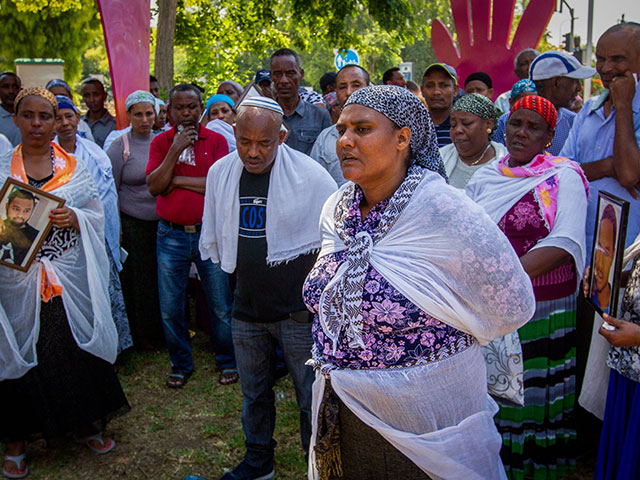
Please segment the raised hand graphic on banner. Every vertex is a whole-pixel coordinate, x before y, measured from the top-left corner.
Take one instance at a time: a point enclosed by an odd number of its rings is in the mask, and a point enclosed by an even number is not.
[[[458,42],[457,47],[447,27],[438,18],[432,22],[431,40],[438,60],[455,67],[461,84],[469,74],[478,71],[484,71],[492,77],[495,96],[509,89],[518,79],[514,73],[514,59],[519,52],[527,48],[535,48],[542,37],[555,8],[555,0],[531,0],[524,12],[510,46],[509,41],[516,0],[472,0],[450,0]],[[491,6],[493,2],[493,18],[491,14]]]

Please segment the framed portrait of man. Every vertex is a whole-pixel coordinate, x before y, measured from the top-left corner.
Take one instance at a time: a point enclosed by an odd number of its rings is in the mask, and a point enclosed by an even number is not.
[[[606,192],[599,192],[597,208],[597,219],[595,223],[594,241],[590,266],[589,294],[587,300],[600,314],[606,313],[612,316],[617,316],[620,278],[622,267],[629,207],[629,203]]]
[[[66,200],[18,181],[12,178],[8,178],[0,191],[0,267],[7,267],[27,271],[50,230],[52,226],[49,216],[51,210],[63,206]]]

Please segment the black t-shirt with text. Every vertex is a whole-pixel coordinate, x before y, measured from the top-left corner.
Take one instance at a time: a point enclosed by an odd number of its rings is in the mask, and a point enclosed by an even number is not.
[[[270,267],[266,263],[267,251],[266,231],[267,213],[267,201],[270,173],[258,175],[243,170],[239,187],[240,216],[236,273],[236,287],[234,295],[233,317],[240,320],[254,322],[269,322],[283,320],[291,313],[306,309],[302,297],[302,284],[316,261],[316,254],[303,255],[289,262]]]

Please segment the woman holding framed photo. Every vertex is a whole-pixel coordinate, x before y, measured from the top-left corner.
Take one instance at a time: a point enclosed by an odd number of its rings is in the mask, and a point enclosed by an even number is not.
[[[21,132],[23,142],[12,151],[0,157],[0,184],[10,177],[66,200],[65,205],[50,212],[52,228],[27,272],[0,266],[0,396],[3,400],[0,412],[0,437],[8,444],[2,470],[6,478],[22,478],[29,473],[25,458],[26,441],[35,434],[41,434],[47,439],[63,438],[70,434],[97,453],[108,453],[116,442],[101,435],[107,419],[130,408],[111,365],[116,357],[118,337],[111,313],[108,290],[109,264],[104,244],[104,215],[96,188],[87,167],[51,141],[58,106],[55,97],[46,89],[32,88],[21,91],[15,101],[15,121]]]
[[[507,237],[532,281],[536,302],[536,311],[532,319],[518,330],[524,372],[523,385],[524,407],[503,404],[495,419],[503,440],[501,455],[509,478],[519,480],[528,475],[549,479],[553,475],[564,476],[574,460],[575,426],[570,424],[575,401],[575,366],[576,290],[584,267],[585,245],[585,223],[587,207],[588,183],[579,165],[567,159],[546,154],[545,150],[551,143],[557,118],[556,109],[547,99],[537,96],[526,96],[513,105],[506,127],[506,145],[510,154],[476,172],[467,186],[467,193],[483,207]]]

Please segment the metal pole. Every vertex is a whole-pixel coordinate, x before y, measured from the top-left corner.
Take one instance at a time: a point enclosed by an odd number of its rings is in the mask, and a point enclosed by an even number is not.
[[[593,31],[594,9],[594,0],[589,0],[588,11],[588,19],[587,42],[586,58],[584,64],[590,67],[592,65],[593,49]],[[584,88],[584,99],[585,103],[590,97],[591,93],[591,78],[585,79]]]

